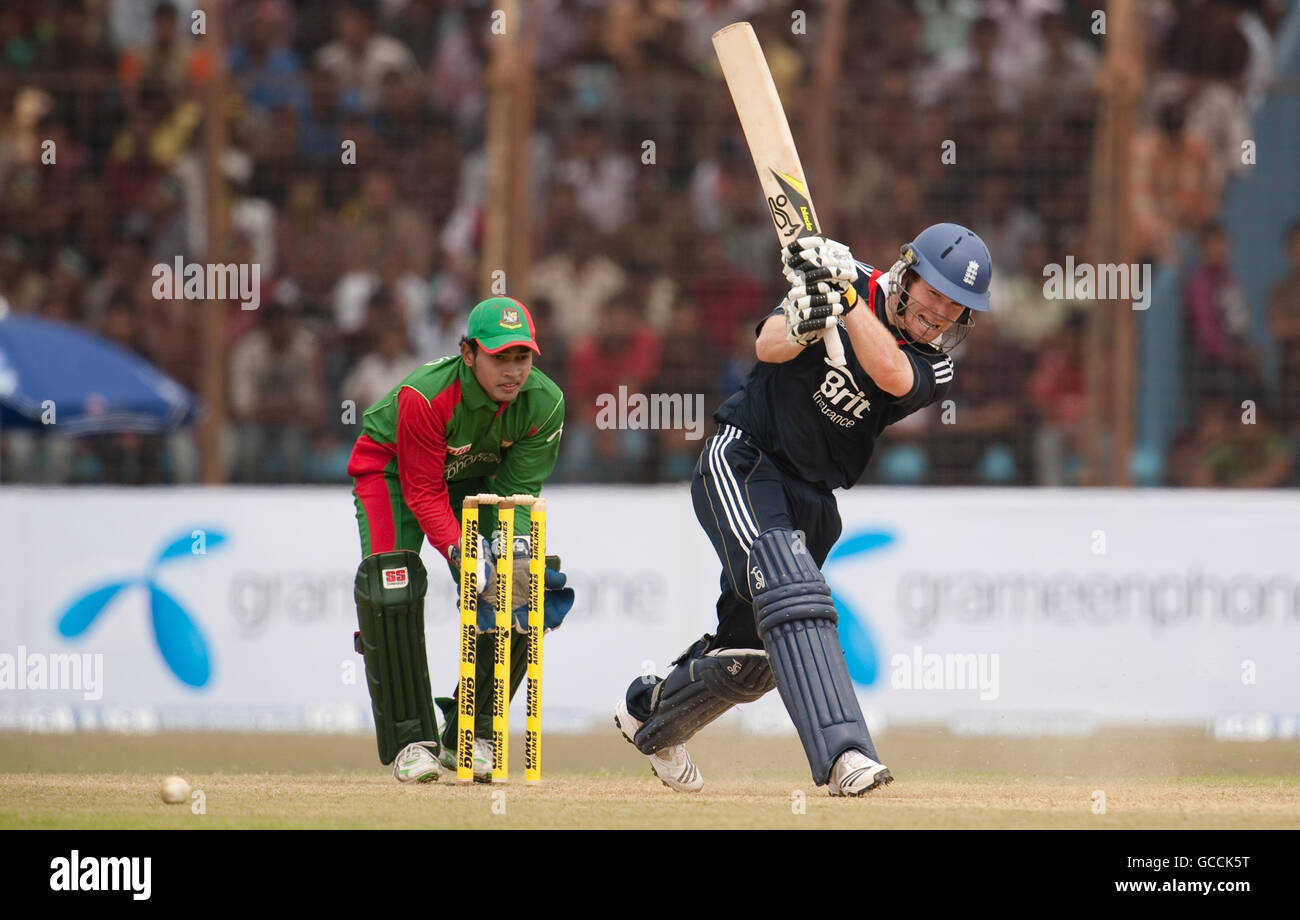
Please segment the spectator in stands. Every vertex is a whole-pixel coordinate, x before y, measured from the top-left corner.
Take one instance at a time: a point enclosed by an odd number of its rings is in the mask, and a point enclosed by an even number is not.
[[[321,389],[320,356],[316,338],[300,325],[295,306],[278,300],[262,305],[262,325],[237,342],[232,349],[229,370],[231,415],[234,455],[230,478],[243,482],[298,482],[301,466],[312,433],[320,427],[324,400]]]
[[[757,305],[768,306],[765,302],[767,292],[764,286],[751,272],[726,259],[718,236],[709,235],[700,238],[695,248],[696,266],[711,266],[707,273],[695,272],[689,293],[690,299],[697,304],[706,305],[700,318],[701,327],[709,342],[721,352],[730,351],[735,342],[735,331],[739,325],[749,324],[750,330],[766,311]],[[749,360],[752,365],[752,341]]]
[[[401,41],[374,31],[374,6],[364,0],[348,0],[339,6],[334,17],[335,39],[320,49],[315,58],[316,67],[329,72],[339,86],[358,90],[362,104],[367,111],[373,110],[378,102],[383,76],[391,70],[406,75],[416,75],[419,69],[413,54]]]
[[[1036,480],[1039,485],[1060,486],[1070,482],[1082,451],[1086,404],[1086,382],[1084,352],[1086,322],[1084,314],[1079,312],[1068,317],[1062,330],[1040,349],[1034,369],[1028,381],[1028,393],[1039,419],[1034,443]]]
[[[283,205],[276,214],[275,247],[279,275],[295,279],[302,291],[304,299],[310,303],[325,303],[338,273],[342,257],[343,239],[335,213],[324,203],[321,182],[315,173],[300,171],[289,183]]]
[[[1064,13],[1052,12],[1042,16],[1040,23],[1042,43],[1029,57],[1020,77],[1020,93],[1024,103],[1023,116],[1034,121],[1049,118],[1060,119],[1090,115],[1095,101],[1096,92],[1094,84],[1097,68],[1097,52],[1086,40],[1069,34]]]
[[[50,15],[29,47],[37,55],[30,65],[38,82],[52,95],[54,111],[74,139],[88,148],[96,164],[102,161],[111,139],[116,120],[117,92],[113,85],[114,56],[86,9],[84,0],[65,0],[45,5]],[[4,8],[15,7],[14,14],[21,18],[24,4],[5,3]],[[23,55],[23,50],[15,49],[16,54]]]
[[[384,150],[396,159],[416,154],[432,120],[432,113],[423,102],[417,76],[395,69],[390,69],[383,74],[375,113],[376,135]]]
[[[576,18],[577,32],[577,45],[573,52],[565,57],[562,64],[567,93],[567,102],[573,111],[583,116],[591,116],[619,110],[622,96],[622,76],[615,60],[607,51],[605,43],[605,13],[598,5],[584,4],[571,14]]]
[[[588,119],[581,124],[564,156],[556,166],[555,179],[570,186],[575,192],[578,212],[601,234],[613,234],[631,215],[634,169],[630,157],[609,149],[606,133],[594,119]]]
[[[529,278],[533,297],[543,296],[555,305],[556,325],[559,332],[572,339],[593,334],[599,325],[601,306],[623,289],[627,279],[623,269],[601,251],[594,232],[579,218],[566,226],[552,224],[554,236],[549,239],[546,255],[533,266]]]
[[[1260,406],[1251,421],[1233,401],[1217,398],[1208,401],[1202,409],[1198,427],[1190,439],[1180,446],[1176,470],[1179,484],[1200,488],[1269,488],[1283,485],[1291,475],[1294,464],[1294,450],[1269,421],[1269,414]]]
[[[228,78],[233,89],[240,93],[248,104],[270,112],[287,107],[299,120],[305,114],[308,102],[302,64],[296,53],[288,44],[282,19],[283,8],[276,3],[258,2],[251,7],[242,25],[242,39],[232,47],[227,57]]]
[[[1232,273],[1230,255],[1230,242],[1224,226],[1213,221],[1203,229],[1200,238],[1200,263],[1188,279],[1184,297],[1184,312],[1189,347],[1185,349],[1188,361],[1187,379],[1192,382],[1192,390],[1200,402],[1213,393],[1228,394],[1242,393],[1243,398],[1257,398],[1260,391],[1258,353],[1249,338],[1249,316],[1243,293]]]
[[[1279,419],[1284,428],[1300,447],[1300,219],[1290,225],[1284,238],[1291,269],[1272,289],[1268,303],[1271,328],[1279,347],[1278,400]]]
[[[406,0],[397,11],[386,31],[402,40],[412,52],[420,70],[427,70],[437,46],[441,27],[442,4],[436,0]],[[393,10],[394,5],[388,3],[386,10]]]
[[[1047,247],[1042,238],[1026,240],[1019,262],[1008,262],[1003,272],[1003,263],[999,262],[999,275],[991,280],[990,299],[997,307],[997,329],[999,339],[1011,341],[1032,352],[1042,342],[1060,330],[1069,312],[1077,307],[1077,302],[1060,299],[1047,299],[1044,295],[1044,269],[1049,262]]]
[[[135,311],[129,298],[122,296],[117,296],[105,308],[103,322],[100,328],[100,334],[121,347],[145,357],[145,346]]]
[[[999,170],[981,182],[972,214],[979,216],[982,237],[986,242],[996,265],[1021,266],[1024,248],[1035,240],[1041,240],[1044,232],[1042,224],[1032,212],[1016,200],[1005,170]]]
[[[355,405],[359,416],[371,405],[386,395],[421,362],[409,348],[404,328],[396,314],[391,313],[374,328],[374,347],[366,352],[352,369],[340,388],[341,396]]]
[[[428,278],[434,247],[433,231],[425,216],[418,213],[397,196],[392,177],[386,168],[372,167],[365,173],[361,195],[342,209],[340,228],[348,241],[343,253],[345,266],[352,271],[372,269],[387,255],[394,254],[398,257],[398,270],[403,274],[409,273],[421,278]]]
[[[141,53],[127,51],[119,65],[120,71],[130,84],[154,81],[163,86],[172,102],[179,101],[186,92],[189,77],[190,51],[188,39],[189,31],[180,27],[177,8],[174,3],[163,0],[153,6],[151,39]]]
[[[999,40],[999,26],[995,19],[983,17],[973,23],[969,47],[949,56],[940,58],[935,66],[924,74],[919,100],[923,108],[941,102],[948,106],[950,116],[957,121],[980,122],[1012,114],[1018,106],[1019,74],[1016,61],[996,53]]]
[[[1200,226],[1214,214],[1219,201],[1219,189],[1212,185],[1212,167],[1208,150],[1204,142],[1187,134],[1184,129],[1186,117],[1185,106],[1175,99],[1160,105],[1154,124],[1140,129],[1133,142],[1130,208],[1131,244],[1139,262],[1176,260],[1174,237],[1178,231]]]
[[[662,359],[656,380],[652,387],[654,392],[681,395],[684,404],[703,406],[704,417],[700,422],[706,435],[714,428],[710,413],[722,402],[716,365],[717,353],[699,334],[700,306],[684,299],[673,304],[662,344]],[[699,440],[687,440],[687,432],[682,430],[661,430],[654,442],[654,464],[660,480],[679,481],[688,479],[699,454]]]
[[[924,45],[930,54],[939,58],[961,55],[970,39],[973,24],[982,12],[981,5],[975,0],[916,0],[915,4],[924,24]]]
[[[468,319],[468,312],[464,306],[471,302],[471,294],[452,273],[444,272],[435,278],[429,287],[430,308],[417,324],[414,339],[419,360],[428,361],[459,352],[459,341],[464,333]],[[537,339],[547,341],[549,354],[551,338],[542,339],[539,331]],[[536,323],[537,311],[535,298],[532,313]]]
[[[1001,335],[1001,323],[994,312],[980,317],[968,341],[962,343],[954,358],[961,368],[961,377],[951,393],[951,405],[940,405],[938,423],[930,427],[932,484],[1024,484],[1030,481],[1032,446],[1030,439],[1032,412],[1025,395],[1024,381],[1029,380],[1033,362],[1029,353]]]
[[[618,427],[618,406],[636,393],[648,398],[660,370],[662,347],[660,336],[642,318],[640,305],[618,295],[605,303],[593,328],[575,342],[570,353],[567,372],[570,420],[566,433],[567,446],[560,462],[580,471],[583,479],[590,481],[640,481],[645,477],[652,431]],[[599,414],[598,400],[614,402],[614,415],[610,417]]]
[[[119,309],[130,310],[130,290],[132,282],[151,273],[144,244],[145,237],[138,235],[120,235],[115,239],[107,259],[98,275],[91,280],[84,299],[82,315],[84,320],[93,326],[97,326],[106,321],[106,314],[115,302]]]
[[[455,17],[448,17],[451,26],[442,31],[425,78],[428,93],[439,110],[450,113],[459,125],[466,127],[479,123],[485,115],[487,96],[484,75],[490,58],[491,24],[492,9],[490,4],[463,6]],[[553,17],[542,16],[543,23]]]

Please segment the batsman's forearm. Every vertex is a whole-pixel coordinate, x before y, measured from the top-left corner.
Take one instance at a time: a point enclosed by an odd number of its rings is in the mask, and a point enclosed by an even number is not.
[[[783,363],[793,359],[804,350],[802,346],[790,342],[787,337],[785,319],[782,315],[772,315],[766,320],[756,341],[756,356],[758,360],[767,363]]]
[[[855,356],[873,381],[884,390],[894,396],[902,396],[910,392],[914,381],[911,364],[902,353],[892,332],[873,315],[864,303],[845,315],[844,319]]]

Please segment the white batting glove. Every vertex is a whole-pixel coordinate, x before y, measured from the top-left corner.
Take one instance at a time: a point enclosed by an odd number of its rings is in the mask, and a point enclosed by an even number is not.
[[[815,283],[821,281],[850,283],[858,277],[856,263],[848,247],[841,243],[812,235],[792,242],[783,249],[783,273],[791,283]]]
[[[786,336],[788,342],[801,347],[806,347],[820,340],[825,334],[827,329],[838,320],[830,315],[820,324],[810,318],[788,298],[780,304],[785,312]]]

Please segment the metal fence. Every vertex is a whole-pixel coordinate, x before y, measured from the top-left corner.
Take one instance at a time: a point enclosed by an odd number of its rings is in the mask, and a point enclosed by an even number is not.
[[[23,3],[1,10],[0,293],[11,309],[82,325],[142,355],[206,400],[205,429],[162,436],[63,437],[57,429],[0,433],[4,482],[346,482],[346,459],[364,409],[418,364],[456,349],[470,305],[501,287],[534,308],[542,350],[537,365],[565,389],[569,414],[557,480],[653,483],[687,478],[701,445],[690,425],[661,431],[599,426],[598,399],[623,392],[675,395],[707,417],[753,364],[753,325],[782,298],[782,281],[753,167],[708,43],[712,30],[740,18],[754,21],[790,115],[824,224],[861,259],[887,269],[903,243],[929,223],[951,219],[976,228],[994,255],[993,310],[958,351],[952,397],[890,429],[867,476],[891,484],[1295,484],[1298,247],[1272,307],[1281,357],[1251,390],[1260,361],[1241,318],[1268,310],[1241,302],[1212,221],[1241,166],[1240,143],[1270,92],[1261,56],[1283,28],[1242,4],[1107,4],[1108,23],[1075,3],[609,3],[221,3],[198,16],[187,4]],[[1149,350],[1169,334],[1112,292],[1048,288],[1051,267],[1109,264],[1182,268],[1158,309],[1189,337],[1183,347]],[[176,260],[258,266],[258,308],[157,295],[154,267]],[[1155,437],[1141,419],[1175,412],[1162,395],[1176,385],[1190,400]],[[1241,403],[1255,395],[1288,410],[1236,425]],[[1150,376],[1147,361],[1179,366],[1178,376]],[[1127,68],[1108,55],[1123,41],[1136,61]]]

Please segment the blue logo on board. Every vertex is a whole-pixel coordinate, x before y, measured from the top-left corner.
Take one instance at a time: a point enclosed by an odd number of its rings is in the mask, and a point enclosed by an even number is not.
[[[823,570],[832,591],[832,596],[838,615],[838,629],[850,676],[857,685],[869,686],[875,683],[879,668],[878,654],[869,626],[866,612],[858,610],[836,591],[832,574],[837,564],[891,545],[895,542],[895,535],[885,531],[864,530],[853,533],[837,542],[827,557]]]
[[[158,551],[148,569],[140,575],[113,580],[99,585],[76,598],[59,616],[57,626],[59,634],[67,638],[74,638],[86,632],[109,605],[126,589],[137,586],[148,590],[153,633],[159,651],[172,673],[187,686],[198,688],[207,684],[212,673],[208,645],[199,627],[183,604],[157,582],[156,575],[161,566],[187,558],[200,557],[227,542],[227,536],[214,529],[196,528],[169,541]]]

